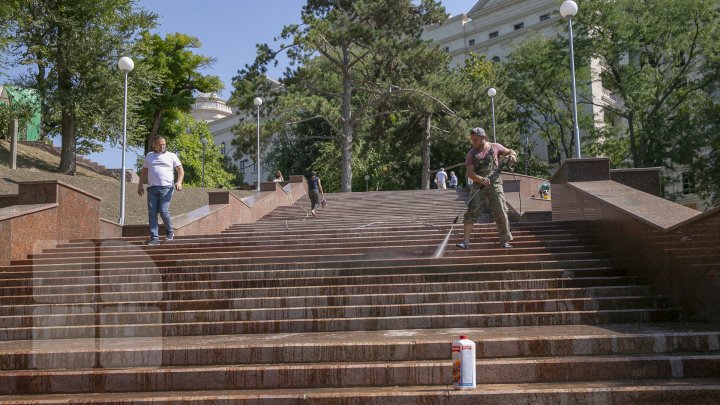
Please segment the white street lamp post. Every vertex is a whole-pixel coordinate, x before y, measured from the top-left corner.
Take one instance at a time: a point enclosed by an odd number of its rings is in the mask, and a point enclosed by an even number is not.
[[[573,108],[573,115],[575,140],[576,158],[581,159],[580,139],[577,108],[576,84],[575,73],[574,55],[573,42],[572,18],[578,13],[578,5],[573,0],[565,0],[560,7],[560,12],[563,17],[568,19],[569,40],[570,54],[571,77]]]
[[[206,145],[208,141],[205,137],[201,137],[200,141],[202,145],[202,188],[205,188],[205,155]]]
[[[366,192],[369,192],[369,181],[370,177],[369,175],[365,175],[364,178],[366,182]]]
[[[497,93],[496,89],[492,87],[488,89],[487,93],[488,95],[491,99],[492,121],[493,139],[493,143],[496,143],[496,130],[494,104],[494,97],[495,97]]]
[[[124,73],[125,77],[124,90],[123,126],[122,141],[122,156],[120,180],[121,184],[119,225],[124,226],[125,212],[126,167],[125,157],[127,140],[127,109],[128,87],[128,75],[134,68],[134,63],[132,59],[128,57],[121,57],[118,62],[118,67],[120,71]]]
[[[257,108],[257,158],[256,162],[257,176],[257,190],[260,191],[260,181],[261,177],[260,168],[260,107],[263,102],[262,98],[257,97],[252,101]]]

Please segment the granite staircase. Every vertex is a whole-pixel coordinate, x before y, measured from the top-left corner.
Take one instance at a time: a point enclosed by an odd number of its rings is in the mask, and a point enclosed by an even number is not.
[[[257,223],[232,226],[220,234],[179,237],[159,246],[144,246],[142,238],[70,241],[0,268],[0,403],[25,404],[95,403],[332,404],[531,404],[720,403],[720,327],[681,323],[680,311],[611,261],[606,250],[576,228],[560,222],[513,223],[514,249],[501,249],[491,217],[476,225],[469,251],[454,249],[461,226],[451,224],[465,202],[452,190],[328,194],[328,207],[311,216],[307,202],[277,209]],[[453,391],[451,383],[450,342],[465,333],[478,344],[477,390]]]

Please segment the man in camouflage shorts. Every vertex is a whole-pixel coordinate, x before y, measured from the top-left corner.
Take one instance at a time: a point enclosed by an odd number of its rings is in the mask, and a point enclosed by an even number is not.
[[[510,232],[507,209],[503,188],[502,179],[499,177],[493,181],[487,177],[499,166],[499,158],[509,156],[509,165],[514,165],[517,160],[516,152],[498,143],[489,142],[484,129],[477,127],[471,130],[470,136],[473,147],[466,155],[466,167],[467,175],[473,182],[470,192],[471,197],[463,220],[464,228],[464,240],[456,245],[459,249],[468,249],[474,223],[478,221],[482,212],[482,201],[486,197],[495,220],[500,238],[500,246],[504,248],[512,248],[510,242],[513,238]]]

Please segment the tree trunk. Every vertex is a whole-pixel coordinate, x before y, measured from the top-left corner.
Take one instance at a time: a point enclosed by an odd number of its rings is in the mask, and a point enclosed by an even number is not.
[[[62,174],[74,175],[76,170],[76,148],[75,113],[75,107],[71,98],[72,82],[65,51],[61,45],[58,51],[57,63],[58,85],[58,95],[61,112],[61,133],[62,141],[61,158],[58,172]],[[63,37],[63,33],[61,31],[58,36]]]
[[[422,180],[421,189],[426,190],[430,188],[430,181],[431,175],[430,171],[431,145],[431,130],[432,114],[427,114],[425,122],[424,135],[422,141]]]
[[[627,119],[628,125],[628,129],[630,140],[630,147],[631,155],[633,162],[633,167],[638,168],[640,163],[639,158],[637,147],[637,141],[635,136],[634,123],[634,114],[630,113]]]
[[[353,135],[351,102],[352,92],[352,84],[349,65],[350,63],[350,52],[348,47],[343,45],[343,63],[342,82],[343,86],[342,107],[342,129],[343,133],[342,154],[341,192],[352,192],[352,151]]]
[[[163,112],[162,109],[157,109],[153,116],[153,123],[149,135],[146,139],[145,144],[145,154],[149,153],[149,144],[150,139],[157,135],[162,121]]]
[[[74,107],[69,106],[62,109],[62,116],[61,120],[62,124],[61,134],[62,140],[61,159],[58,171],[60,174],[74,175],[76,171],[76,147],[75,124],[75,120]]]

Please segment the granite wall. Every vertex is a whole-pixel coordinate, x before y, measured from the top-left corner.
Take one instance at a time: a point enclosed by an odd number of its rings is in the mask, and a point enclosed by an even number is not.
[[[598,159],[576,159],[566,161],[551,180],[553,191],[553,221],[567,221],[608,249],[615,266],[625,269],[632,275],[637,276],[642,284],[649,284],[658,293],[667,297],[669,306],[678,307],[684,320],[689,321],[720,323],[720,313],[716,310],[720,305],[720,252],[717,248],[720,244],[720,208],[704,213],[683,206],[610,180],[609,168],[604,174]],[[649,170],[628,183],[652,185],[655,175]]]

